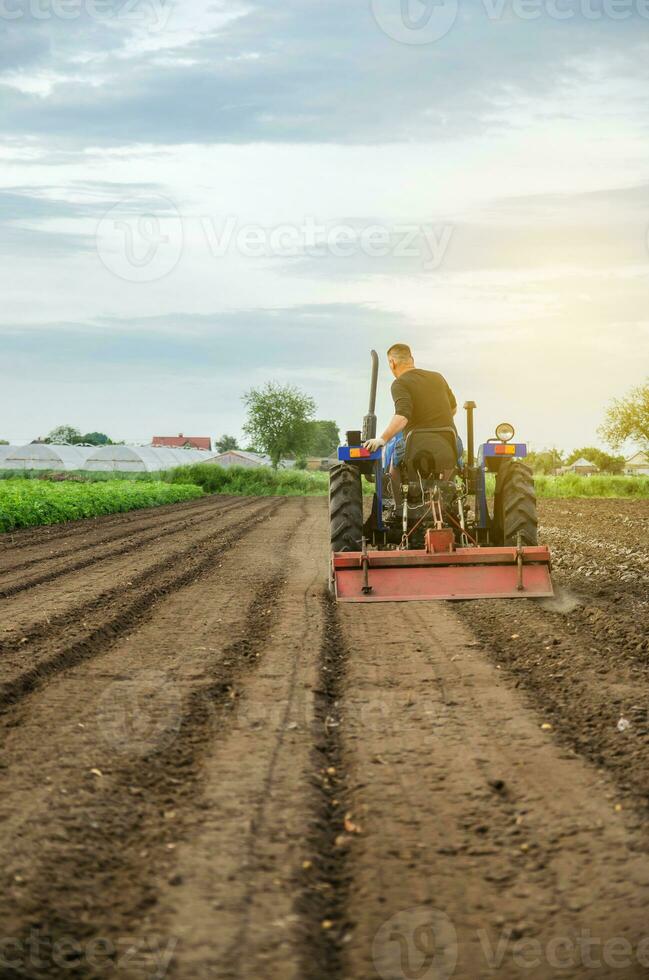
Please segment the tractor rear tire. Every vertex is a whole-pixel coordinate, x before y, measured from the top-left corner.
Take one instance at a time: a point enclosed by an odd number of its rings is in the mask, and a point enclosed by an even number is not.
[[[329,474],[329,505],[331,550],[337,552],[360,551],[362,546],[363,528],[363,503],[361,475],[357,467],[341,462],[331,468]]]
[[[532,471],[527,465],[509,460],[503,463],[497,473],[494,507],[494,519],[496,544],[502,546],[516,546],[519,534],[523,546],[534,546],[538,544],[538,524],[536,496]]]

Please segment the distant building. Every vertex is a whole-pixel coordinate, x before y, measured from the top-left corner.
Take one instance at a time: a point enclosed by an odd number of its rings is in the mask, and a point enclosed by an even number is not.
[[[625,461],[624,472],[629,475],[649,475],[649,453],[642,451],[638,451]]]
[[[262,466],[270,467],[272,464],[271,458],[267,455],[237,449],[233,449],[212,457],[206,462],[224,467],[237,466],[241,466],[251,468]],[[281,459],[278,465],[278,469],[290,469],[295,467],[295,460]]]
[[[212,450],[212,443],[210,437],[202,437],[186,436],[181,433],[177,436],[154,436],[151,445],[155,447],[182,448],[188,448]]]
[[[314,472],[325,472],[329,470],[332,462],[330,458],[326,457],[323,458],[319,457],[308,457],[306,463],[306,470]]]
[[[255,453],[237,449],[233,449],[214,456],[207,461],[211,464],[218,465],[223,467],[240,466],[251,468],[262,466],[270,466],[271,462],[270,457]]]
[[[567,466],[561,468],[560,473],[571,473],[588,476],[596,474],[599,472],[599,468],[582,457],[577,460],[573,463]]]

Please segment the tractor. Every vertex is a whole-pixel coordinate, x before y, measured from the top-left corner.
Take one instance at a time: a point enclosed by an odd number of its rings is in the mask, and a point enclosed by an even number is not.
[[[369,408],[361,429],[346,432],[346,444],[338,448],[337,461],[330,469],[329,496],[331,556],[330,587],[338,601],[363,602],[444,599],[548,597],[553,595],[549,548],[538,544],[536,498],[532,472],[525,462],[527,445],[514,441],[514,427],[507,422],[497,425],[494,436],[475,449],[474,430],[475,401],[466,401],[466,448],[463,452],[455,429],[413,429],[405,436],[405,447],[395,468],[397,491],[385,468],[383,449],[372,453],[363,444],[377,435],[375,407],[379,365],[377,352],[373,350]],[[457,463],[451,470],[443,470],[438,460],[448,457],[449,441]],[[364,508],[363,478],[372,485],[371,508]],[[494,483],[493,501],[487,494]]]

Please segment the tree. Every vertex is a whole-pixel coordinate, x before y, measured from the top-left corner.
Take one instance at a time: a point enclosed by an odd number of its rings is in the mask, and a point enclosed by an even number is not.
[[[327,420],[314,420],[309,423],[310,439],[308,447],[308,451],[310,455],[318,457],[328,457],[334,452],[340,444],[339,430],[335,421]]]
[[[45,443],[56,444],[63,444],[67,443],[72,444],[81,441],[81,432],[76,428],[69,425],[59,425],[52,430],[45,438]]]
[[[611,447],[618,450],[627,440],[637,442],[642,450],[649,451],[649,380],[643,384],[630,390],[626,396],[619,400],[614,400],[607,410],[604,423],[598,431]]]
[[[579,449],[575,449],[569,456],[566,462],[568,466],[580,459],[583,458],[590,462],[603,472],[614,474],[619,474],[623,473],[625,460],[623,456],[614,456],[606,452],[595,447],[586,447]]]
[[[112,442],[106,434],[99,432],[91,432],[82,435],[78,441],[82,443],[94,445],[108,445]]]
[[[239,449],[238,443],[236,437],[225,434],[218,439],[216,439],[214,444],[217,452],[224,453],[233,450]]]
[[[309,444],[310,431],[309,424],[315,412],[315,401],[292,385],[280,385],[269,381],[262,389],[251,389],[242,397],[249,413],[243,429],[254,443],[270,456],[273,467],[277,468],[281,458],[290,454],[298,454],[306,452]]]
[[[8,445],[10,444],[8,440],[0,439],[0,445]]]
[[[560,450],[554,448],[537,452],[529,452],[525,462],[532,468],[533,472],[539,474],[554,475],[563,464],[563,455]]]

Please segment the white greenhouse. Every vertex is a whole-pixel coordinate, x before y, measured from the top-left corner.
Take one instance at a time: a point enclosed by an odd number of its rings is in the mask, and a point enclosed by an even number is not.
[[[42,470],[65,471],[80,470],[92,472],[154,472],[206,461],[213,459],[218,454],[206,450],[143,446],[110,445],[100,446],[78,446],[35,443],[24,446],[0,446],[0,470]]]
[[[33,443],[19,447],[14,446],[8,447],[9,451],[6,455],[0,455],[0,469],[11,470],[84,470],[87,457],[93,451],[93,447],[65,445],[55,445],[39,443]]]
[[[151,472],[160,471],[209,460],[214,454],[204,450],[143,446],[108,445],[94,448],[87,459],[83,468],[88,471]]]

